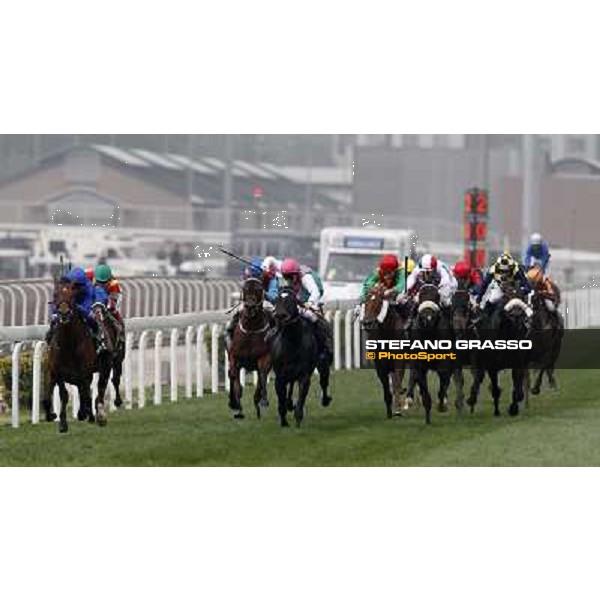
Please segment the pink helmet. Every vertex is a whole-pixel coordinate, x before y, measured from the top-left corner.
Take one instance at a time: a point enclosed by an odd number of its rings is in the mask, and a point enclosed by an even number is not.
[[[282,275],[286,276],[293,275],[301,275],[301,268],[299,263],[295,259],[291,258],[285,258],[281,265],[281,271]]]

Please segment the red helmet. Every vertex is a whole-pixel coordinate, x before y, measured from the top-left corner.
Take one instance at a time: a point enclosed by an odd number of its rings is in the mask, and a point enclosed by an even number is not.
[[[381,259],[379,263],[379,268],[381,272],[385,273],[389,273],[397,270],[399,266],[398,258],[394,255],[386,254]]]
[[[301,268],[299,263],[295,259],[291,258],[285,258],[281,265],[281,271],[282,275],[286,276],[295,275],[301,275]]]
[[[468,264],[464,261],[459,261],[454,265],[453,271],[455,276],[460,278],[464,278],[470,275],[471,270]]]

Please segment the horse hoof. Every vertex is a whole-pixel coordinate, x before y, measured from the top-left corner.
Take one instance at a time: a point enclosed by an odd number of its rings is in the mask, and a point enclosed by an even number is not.
[[[402,417],[403,415],[402,411],[399,409],[398,409],[394,411],[393,414],[394,417]]]
[[[531,389],[530,392],[533,395],[539,395],[540,391],[540,389],[539,387],[535,387]]]
[[[81,422],[86,420],[87,419],[87,415],[85,411],[79,410],[77,413],[77,420]]]
[[[96,421],[94,415],[91,413],[90,413],[87,418],[88,423],[93,424],[95,424]]]
[[[284,428],[290,427],[289,426],[289,422],[288,424],[287,420],[285,420],[281,422],[281,426]]]
[[[122,399],[116,399],[114,403],[114,405],[116,408],[120,408],[123,404],[123,403]]]
[[[321,404],[323,407],[327,407],[331,404],[332,400],[332,398],[333,397],[325,395],[327,396],[323,396],[321,400]]]
[[[447,404],[445,403],[442,403],[438,404],[438,412],[443,413],[447,412],[448,410]]]
[[[106,417],[102,416],[98,416],[100,417],[97,417],[96,421],[99,427],[104,427],[107,425],[107,421]]]
[[[500,411],[498,410],[499,411],[494,411],[494,416],[496,417],[500,417],[501,415]]]
[[[59,433],[64,433],[68,432],[68,423],[65,421],[61,421],[59,424]]]
[[[245,415],[241,412],[236,412],[238,413],[234,414],[234,419],[239,420],[241,420],[245,418]]]
[[[49,413],[46,413],[46,415],[45,417],[47,422],[53,422],[56,420],[57,416],[57,414],[53,412]]]
[[[509,415],[512,416],[517,416],[519,413],[519,408],[517,404],[511,404],[509,408]]]

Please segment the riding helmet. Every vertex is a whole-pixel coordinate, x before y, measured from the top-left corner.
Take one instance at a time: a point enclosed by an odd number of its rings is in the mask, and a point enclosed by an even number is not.
[[[100,283],[105,283],[109,281],[112,276],[112,272],[109,266],[105,264],[100,264],[95,267],[94,276],[95,280]]]
[[[399,266],[398,258],[394,255],[390,254],[385,254],[381,259],[379,263],[379,269],[383,272],[392,272],[397,270]]]
[[[299,263],[295,259],[291,258],[285,258],[281,265],[281,271],[282,275],[286,276],[293,275],[301,275],[301,268]]]

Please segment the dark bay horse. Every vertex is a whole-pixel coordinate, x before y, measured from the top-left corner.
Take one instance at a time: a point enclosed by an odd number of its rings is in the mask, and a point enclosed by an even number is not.
[[[98,396],[103,403],[109,378],[112,370],[112,381],[115,392],[115,407],[120,407],[123,403],[119,388],[125,354],[125,338],[123,330],[123,325],[119,323],[104,304],[97,302],[92,307],[92,311],[99,328],[100,335],[104,342],[105,348],[99,351],[98,362]]]
[[[464,289],[458,289],[454,294],[452,299],[451,312],[452,326],[453,336],[455,340],[464,340],[473,339],[477,336],[473,324],[474,313],[471,307],[470,295],[468,290]],[[462,411],[464,404],[464,372],[463,367],[471,365],[472,352],[468,350],[456,350],[457,358],[457,363],[452,375],[456,391],[455,405],[458,411]]]
[[[524,393],[527,365],[530,359],[530,352],[523,350],[478,350],[475,356],[473,372],[474,379],[467,403],[473,412],[478,396],[480,387],[487,372],[491,383],[491,392],[494,404],[494,416],[500,416],[499,403],[501,392],[498,381],[499,373],[503,370],[511,370],[513,388],[512,395],[512,401],[509,407],[509,415],[516,416],[519,412],[519,405],[525,397]],[[504,291],[504,297],[490,315],[480,321],[477,328],[479,337],[481,341],[512,340],[522,340],[527,338],[529,334],[528,321],[528,308],[525,302],[511,289]]]
[[[440,298],[438,288],[431,284],[424,284],[419,292],[415,318],[411,327],[410,336],[412,340],[418,340],[422,342],[452,339],[452,329],[449,319],[440,305]],[[438,409],[442,412],[447,411],[446,395],[455,366],[452,360],[448,358],[443,358],[432,360],[413,360],[413,367],[415,371],[416,382],[419,388],[425,413],[426,424],[431,424],[431,415],[432,401],[428,386],[427,376],[428,371],[432,370],[437,373],[439,379],[438,400]],[[443,356],[450,353],[447,351],[428,351],[437,355]]]
[[[564,334],[564,323],[562,317],[557,308],[560,300],[560,290],[553,284],[555,292],[552,304],[550,299],[539,289],[535,288],[532,300],[533,313],[530,336],[532,340],[535,354],[532,358],[532,364],[538,367],[538,372],[533,385],[530,390],[532,394],[536,395],[540,393],[543,375],[546,374],[550,388],[556,390],[556,383],[554,375],[555,364],[559,356]],[[527,379],[529,380],[529,373]]]
[[[264,293],[262,282],[254,278],[249,278],[243,283],[242,296],[244,306],[240,314],[240,318],[232,334],[231,346],[228,351],[229,365],[228,373],[229,379],[229,407],[235,411],[235,418],[244,418],[241,402],[243,391],[240,378],[240,372],[243,367],[247,372],[258,371],[258,381],[254,395],[254,404],[257,416],[261,417],[260,406],[268,406],[267,395],[267,377],[271,367],[271,358],[268,345],[265,339],[266,334],[271,324],[271,318],[263,307]]]
[[[91,385],[94,372],[100,369],[101,373],[105,372],[107,378],[110,371],[110,362],[97,357],[95,343],[87,326],[75,306],[74,289],[72,283],[62,280],[56,285],[54,295],[58,318],[54,334],[50,342],[46,372],[43,405],[47,421],[55,421],[56,415],[52,410],[51,398],[54,388],[58,386],[60,397],[59,432],[63,433],[68,431],[66,412],[68,400],[68,392],[65,384],[70,384],[77,387],[80,399],[80,407],[78,413],[78,420],[96,421],[100,426],[106,425],[106,415],[103,399],[96,398],[96,420],[92,411]]]
[[[372,288],[361,307],[361,314],[362,326],[367,339],[408,339],[408,334],[406,328],[409,308],[406,306],[394,305],[393,301],[398,293],[395,289],[389,289],[380,283]],[[400,417],[403,392],[402,385],[406,369],[403,361],[397,361],[377,358],[374,361],[376,371],[382,388],[387,418],[392,418],[392,400],[394,400],[397,408],[396,414]]]
[[[308,320],[302,317],[299,311],[298,302],[292,289],[284,286],[279,292],[275,305],[274,315],[277,326],[277,333],[269,340],[273,370],[275,374],[275,387],[278,399],[278,411],[282,427],[288,427],[287,414],[289,407],[290,390],[294,383],[298,382],[299,396],[297,402],[293,408],[296,425],[300,426],[304,416],[304,405],[310,388],[311,378],[317,366],[318,358],[318,348],[313,326]]]

